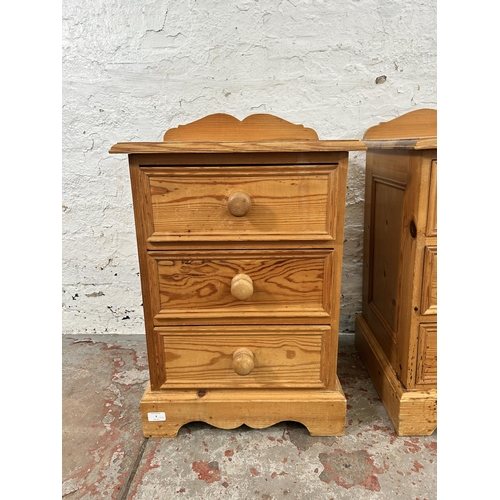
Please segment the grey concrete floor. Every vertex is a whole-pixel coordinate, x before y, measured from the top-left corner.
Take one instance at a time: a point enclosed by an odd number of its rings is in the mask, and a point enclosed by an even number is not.
[[[244,426],[231,430],[221,430],[201,422],[193,422],[182,427],[176,438],[146,438],[142,436],[139,403],[148,380],[145,336],[95,335],[91,336],[63,336],[62,453],[62,496],[67,499],[166,500],[174,499],[317,500],[396,499],[431,500],[437,498],[437,433],[424,437],[398,437],[355,349],[353,335],[340,335],[338,374],[348,402],[345,436],[337,437],[311,437],[303,425],[292,422],[283,422],[266,429],[256,430]]]

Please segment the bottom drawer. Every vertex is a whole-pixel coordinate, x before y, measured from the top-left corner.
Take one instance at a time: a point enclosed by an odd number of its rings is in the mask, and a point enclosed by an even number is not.
[[[419,325],[418,353],[417,358],[417,375],[416,384],[423,386],[436,386],[437,382],[437,323],[423,323]]]
[[[191,327],[156,328],[156,332],[161,335],[164,347],[166,379],[161,389],[182,388],[321,388],[326,387],[336,360],[332,348],[331,330],[329,326],[281,326]]]

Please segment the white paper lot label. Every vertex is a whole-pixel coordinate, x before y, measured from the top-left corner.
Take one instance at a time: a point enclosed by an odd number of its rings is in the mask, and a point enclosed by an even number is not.
[[[165,412],[148,412],[148,421],[166,421],[166,416]]]

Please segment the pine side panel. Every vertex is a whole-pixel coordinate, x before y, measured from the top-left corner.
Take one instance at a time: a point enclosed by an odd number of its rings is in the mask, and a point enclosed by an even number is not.
[[[161,337],[154,332],[154,312],[158,307],[156,291],[152,286],[152,278],[154,271],[151,267],[148,255],[146,243],[147,235],[151,232],[152,216],[149,203],[144,202],[149,192],[144,182],[144,177],[140,171],[140,166],[132,155],[129,159],[129,164],[137,243],[143,303],[143,307],[150,379],[151,390],[158,390],[161,386],[165,379],[164,362],[164,352]]]

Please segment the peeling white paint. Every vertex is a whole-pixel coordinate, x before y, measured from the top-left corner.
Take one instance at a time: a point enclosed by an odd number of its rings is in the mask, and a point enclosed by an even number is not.
[[[149,372],[146,370],[131,369],[123,372],[118,373],[112,377],[113,382],[118,383],[122,385],[126,385],[143,384],[149,380]]]
[[[215,0],[176,2],[164,0],[110,0],[106,2],[65,0],[63,10],[63,333],[143,333],[142,304],[131,195],[126,157],[107,153],[116,141],[160,141],[165,130],[220,111],[241,118],[257,112],[270,113],[317,130],[321,139],[361,139],[366,128],[418,108],[436,106],[436,0],[318,0],[276,1],[271,0],[219,2]],[[360,311],[365,153],[352,153],[348,184],[340,331],[353,331],[355,314]],[[386,76],[384,83],[375,83],[379,76]]]

